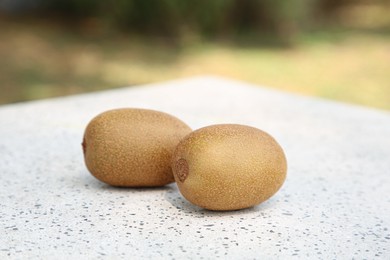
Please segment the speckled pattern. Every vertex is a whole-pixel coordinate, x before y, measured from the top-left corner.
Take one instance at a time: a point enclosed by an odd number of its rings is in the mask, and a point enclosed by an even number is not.
[[[128,88],[77,96],[4,106],[0,108],[0,259],[181,259],[185,258],[208,259],[390,259],[390,112],[288,94],[239,82],[210,77],[200,77],[141,87]],[[85,127],[91,118],[99,113],[117,107],[141,107],[164,111],[178,117],[195,129],[211,124],[232,123],[251,125],[272,134],[284,149],[288,162],[288,175],[282,189],[268,201],[254,208],[231,212],[212,212],[195,207],[182,198],[174,184],[161,188],[139,189],[114,188],[98,181],[89,174],[84,164],[80,145]]]

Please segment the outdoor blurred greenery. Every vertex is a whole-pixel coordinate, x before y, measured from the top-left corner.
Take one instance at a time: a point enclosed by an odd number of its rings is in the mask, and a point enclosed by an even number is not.
[[[110,88],[136,85],[196,75],[210,74],[223,76],[289,91],[386,109],[390,109],[390,0],[216,0],[212,1],[164,0],[121,0],[115,1],[83,0],[2,0],[0,4],[0,104],[100,90]]]

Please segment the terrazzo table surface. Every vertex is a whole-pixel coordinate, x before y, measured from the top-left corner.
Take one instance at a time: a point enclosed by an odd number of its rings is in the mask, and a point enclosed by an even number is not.
[[[0,107],[0,259],[94,259],[99,258],[152,259],[214,259],[218,257],[225,259],[390,259],[390,113],[378,110],[284,93],[261,87],[214,77],[199,77],[164,83],[5,106]],[[117,107],[139,107],[160,110],[177,116],[194,128],[219,123],[237,123],[255,126],[272,134],[285,150],[289,166],[287,179],[281,190],[268,201],[254,208],[231,212],[212,212],[193,206],[183,199],[174,183],[163,188],[145,189],[113,188],[96,180],[87,172],[83,160],[81,142],[84,129],[89,120],[100,112]]]

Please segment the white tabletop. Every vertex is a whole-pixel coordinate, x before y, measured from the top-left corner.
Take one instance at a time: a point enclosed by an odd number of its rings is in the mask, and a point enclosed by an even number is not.
[[[198,77],[139,87],[133,87],[82,95],[2,106],[0,112],[0,259],[75,259],[84,258],[167,259],[200,258],[207,259],[293,259],[390,259],[390,112],[285,93],[258,86],[212,77]],[[221,123],[237,123],[255,126],[272,134],[285,150],[289,167],[285,184],[273,198],[254,208],[231,212],[211,212],[189,204],[180,194],[174,183],[162,188],[146,189],[114,188],[97,181],[87,171],[83,161],[81,142],[84,129],[89,120],[100,112],[117,107],[136,107],[156,109],[175,115],[195,129],[207,125]]]

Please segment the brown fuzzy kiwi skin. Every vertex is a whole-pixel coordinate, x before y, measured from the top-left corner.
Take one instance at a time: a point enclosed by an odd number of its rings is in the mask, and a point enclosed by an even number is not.
[[[126,187],[153,187],[166,185],[174,181],[174,179],[170,165],[171,157],[176,146],[183,137],[191,132],[191,128],[177,118],[162,112],[146,109],[122,108],[107,111],[100,114],[91,120],[87,126],[84,135],[82,145],[85,163],[88,169],[92,175],[101,181],[113,186]]]
[[[245,209],[257,205],[271,197],[280,189],[286,178],[287,162],[283,150],[273,137],[265,132],[253,127],[234,124],[224,124],[205,127],[192,132],[180,141],[172,157],[172,164],[175,180],[181,193],[187,200],[196,205],[206,209],[220,211]]]

